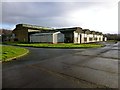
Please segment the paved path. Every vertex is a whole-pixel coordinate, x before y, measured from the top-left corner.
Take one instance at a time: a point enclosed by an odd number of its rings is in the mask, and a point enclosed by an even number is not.
[[[13,62],[4,63],[3,66],[3,88],[117,88],[118,86],[118,63],[119,59],[118,54],[119,50],[118,47],[118,43],[116,44],[107,44],[107,46],[102,48],[90,49],[53,49],[33,48],[27,48],[30,50],[30,54],[26,56],[20,58]]]

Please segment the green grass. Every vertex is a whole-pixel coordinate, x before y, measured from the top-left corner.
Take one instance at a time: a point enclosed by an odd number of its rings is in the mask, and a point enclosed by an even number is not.
[[[21,48],[13,46],[2,46],[1,45],[2,49],[0,52],[0,60],[4,61],[8,61],[8,59],[19,56],[20,55],[25,54],[28,50],[24,48]]]
[[[116,40],[108,40],[105,42],[119,42]]]
[[[9,44],[16,45],[20,46],[31,47],[46,48],[95,48],[104,46],[104,45],[96,43],[86,44],[80,44],[66,43],[53,44],[43,43],[6,43]]]

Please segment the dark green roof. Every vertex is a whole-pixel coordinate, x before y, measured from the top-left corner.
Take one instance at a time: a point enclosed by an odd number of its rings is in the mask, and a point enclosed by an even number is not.
[[[34,25],[26,24],[19,24],[15,25],[18,26],[30,28],[37,29],[50,30],[55,30],[52,28],[46,27]]]
[[[65,28],[55,29],[58,31],[73,31],[77,30],[77,28],[83,29],[80,27],[72,27],[70,28]]]
[[[55,29],[58,31],[73,31],[77,29],[78,28],[74,27],[72,28],[65,28]]]
[[[78,32],[81,28],[81,32],[84,33],[91,34],[89,33],[94,34],[102,35],[102,32],[91,31],[88,29],[82,29],[81,27],[77,27],[65,28],[53,29],[55,28],[46,27],[34,25],[26,24],[18,24],[17,23],[16,28],[19,27],[25,27],[31,29],[45,30],[46,30],[50,31],[48,30],[53,31],[58,31],[65,32],[70,31],[74,31],[78,29]]]

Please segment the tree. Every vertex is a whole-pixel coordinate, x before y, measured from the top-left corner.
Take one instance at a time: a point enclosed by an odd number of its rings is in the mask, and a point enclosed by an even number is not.
[[[3,43],[5,41],[10,41],[12,34],[12,30],[4,29],[0,29],[0,34],[2,38]]]
[[[120,42],[120,34],[105,34],[104,36],[108,37],[107,38],[107,40],[119,40]]]

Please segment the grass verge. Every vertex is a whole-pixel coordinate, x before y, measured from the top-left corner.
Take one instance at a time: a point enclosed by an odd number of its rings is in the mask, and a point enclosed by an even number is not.
[[[105,42],[112,43],[116,43],[120,41],[115,40],[108,40]]]
[[[8,44],[15,45],[19,46],[30,47],[45,48],[95,48],[102,47],[105,45],[96,43],[85,44],[81,44],[67,43],[63,43],[55,44],[41,43],[5,43]]]
[[[24,55],[28,53],[28,50],[24,48],[17,47],[13,46],[1,46],[2,50],[0,52],[0,61],[5,62],[5,61],[9,61],[16,58]]]

